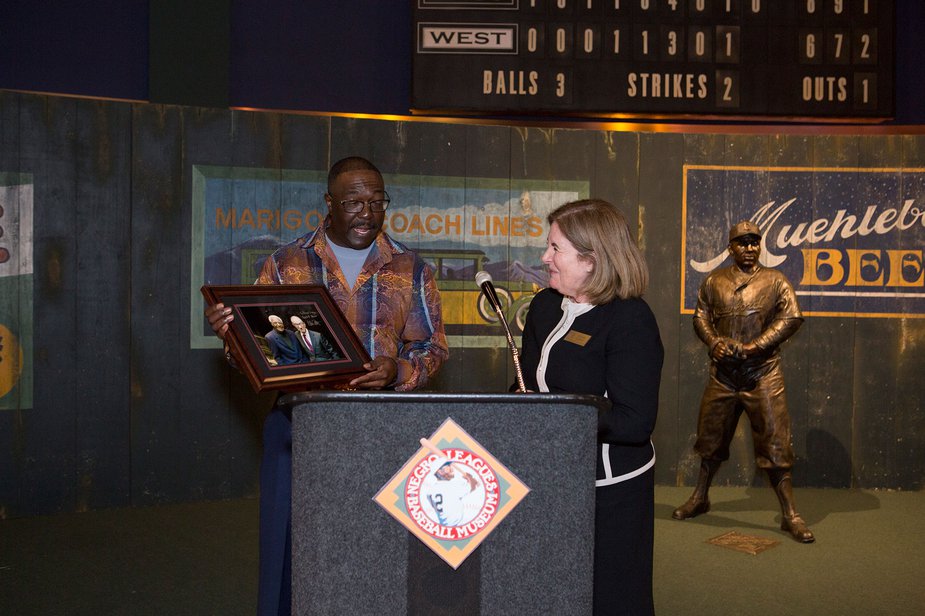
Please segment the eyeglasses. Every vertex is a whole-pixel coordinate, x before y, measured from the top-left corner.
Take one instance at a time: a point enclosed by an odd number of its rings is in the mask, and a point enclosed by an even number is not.
[[[339,205],[343,208],[345,212],[354,214],[359,213],[368,205],[371,212],[384,212],[388,207],[391,201],[387,192],[383,191],[384,197],[367,201],[350,199],[340,201]]]

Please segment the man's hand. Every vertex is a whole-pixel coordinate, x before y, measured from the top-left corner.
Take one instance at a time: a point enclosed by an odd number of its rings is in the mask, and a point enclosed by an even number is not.
[[[751,343],[742,344],[739,349],[739,354],[737,355],[743,359],[748,358],[757,354],[760,350],[758,346],[750,342]]]
[[[713,346],[710,353],[711,357],[714,361],[720,361],[732,357],[737,357],[741,346],[737,341],[729,338],[720,338],[718,342]]]
[[[741,360],[747,359],[759,353],[760,349],[757,345],[751,342],[747,343],[742,343],[729,338],[721,338],[713,347],[710,354],[714,361],[719,361],[731,358]]]
[[[212,306],[208,306],[205,310],[205,315],[211,326],[214,332],[219,338],[223,340],[229,328],[229,324],[234,318],[231,307],[226,307],[221,302]]]
[[[469,473],[461,469],[460,468],[463,478],[468,482],[470,489],[470,493],[476,490],[478,486],[478,480]]]
[[[396,360],[387,356],[377,356],[370,362],[363,365],[363,368],[367,370],[367,374],[359,376],[350,382],[350,386],[362,389],[381,389],[393,383],[397,375],[398,367]]]

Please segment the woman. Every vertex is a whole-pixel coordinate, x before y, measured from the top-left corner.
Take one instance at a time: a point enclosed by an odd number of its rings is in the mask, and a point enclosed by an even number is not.
[[[534,391],[601,395],[609,398],[611,409],[599,416],[595,523],[594,614],[653,614],[652,567],[654,511],[654,450],[649,437],[655,426],[663,349],[655,317],[642,297],[648,282],[648,269],[622,214],[606,201],[591,199],[564,204],[549,215],[550,231],[542,260],[549,270],[549,287],[533,298],[523,334],[522,366],[527,388]]]

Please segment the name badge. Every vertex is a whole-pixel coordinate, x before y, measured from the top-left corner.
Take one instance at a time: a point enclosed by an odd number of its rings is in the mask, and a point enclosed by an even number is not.
[[[564,338],[567,341],[583,347],[587,344],[591,337],[590,335],[573,330],[570,330]]]

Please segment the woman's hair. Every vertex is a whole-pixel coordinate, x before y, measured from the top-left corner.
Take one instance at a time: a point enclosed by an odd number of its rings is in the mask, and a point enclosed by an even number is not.
[[[600,199],[586,199],[567,203],[559,207],[547,216],[548,224],[557,223],[561,232],[576,249],[581,258],[591,261],[594,266],[584,286],[581,290],[591,304],[604,304],[618,297],[622,299],[640,297],[646,291],[648,283],[648,268],[624,217],[611,203]]]

